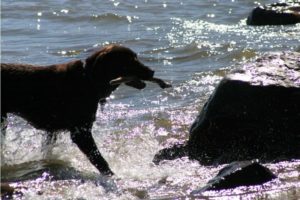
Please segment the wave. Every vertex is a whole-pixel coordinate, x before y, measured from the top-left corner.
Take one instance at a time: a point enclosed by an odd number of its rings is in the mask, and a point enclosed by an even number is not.
[[[83,15],[71,13],[61,12],[62,11],[58,12],[53,12],[43,13],[43,16],[42,14],[41,18],[51,20],[61,20],[64,22],[77,22],[75,23],[82,22],[86,22],[84,23],[93,22],[102,22],[100,21],[107,22],[115,23],[118,22],[122,22],[131,23],[132,21],[133,20],[138,18],[134,16],[119,15],[121,14],[111,13],[93,14],[87,15]]]

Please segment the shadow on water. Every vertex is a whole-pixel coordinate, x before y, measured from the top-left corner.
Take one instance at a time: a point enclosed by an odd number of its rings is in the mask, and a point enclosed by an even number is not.
[[[1,182],[16,182],[20,181],[22,182],[31,181],[35,181],[37,185],[41,182],[50,181],[48,182],[54,181],[52,182],[59,181],[76,181],[82,184],[87,181],[91,182],[96,186],[102,186],[106,192],[115,191],[117,190],[117,187],[112,180],[109,179],[109,178],[93,172],[81,172],[70,166],[69,166],[67,162],[60,160],[49,159],[47,160],[32,161],[20,164],[12,165],[7,165],[1,166]]]
[[[24,181],[38,178],[39,177],[45,172],[52,176],[53,181],[54,180],[59,180],[72,179],[87,178],[84,175],[72,167],[68,166],[66,162],[58,160],[41,160],[37,161],[32,161],[20,164],[14,165],[6,165],[1,167],[1,175],[2,173],[1,181],[9,182],[20,181]]]

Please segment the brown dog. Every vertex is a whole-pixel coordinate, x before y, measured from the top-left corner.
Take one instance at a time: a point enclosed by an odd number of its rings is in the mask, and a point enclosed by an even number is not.
[[[113,174],[108,165],[98,150],[91,133],[92,126],[95,119],[99,101],[103,105],[107,97],[122,83],[142,90],[146,85],[142,80],[151,81],[155,82],[163,88],[171,86],[159,79],[153,78],[154,72],[139,61],[136,54],[128,48],[114,45],[110,45],[95,53],[86,59],[85,63],[80,60],[73,61],[68,63],[48,66],[36,66],[21,64],[1,64],[2,84],[2,91],[1,104],[2,108],[1,117],[1,123],[5,120],[8,113],[13,113],[22,117],[36,128],[44,130],[52,134],[57,131],[66,130],[70,131],[72,140],[89,159],[92,164],[102,173],[108,175]]]

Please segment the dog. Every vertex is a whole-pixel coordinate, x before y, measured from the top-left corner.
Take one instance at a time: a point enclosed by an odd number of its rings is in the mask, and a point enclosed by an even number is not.
[[[12,113],[21,117],[28,121],[34,127],[45,131],[50,135],[65,130],[70,131],[71,139],[88,158],[91,163],[104,175],[114,175],[108,164],[99,151],[93,138],[91,132],[93,123],[96,118],[96,114],[99,103],[104,106],[107,97],[123,83],[129,86],[139,89],[143,89],[146,85],[144,81],[150,81],[155,82],[162,88],[170,87],[170,85],[159,79],[154,77],[154,71],[140,62],[137,57],[137,54],[128,48],[117,45],[109,45],[91,55],[85,61],[77,60],[62,64],[58,64],[47,66],[38,66],[23,64],[1,64],[2,88],[1,106],[2,110],[1,115],[1,124],[5,124],[7,113]]]

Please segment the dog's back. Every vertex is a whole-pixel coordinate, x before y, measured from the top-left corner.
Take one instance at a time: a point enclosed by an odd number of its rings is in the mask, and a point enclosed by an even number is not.
[[[34,97],[42,95],[42,93],[47,92],[44,90],[49,90],[46,86],[46,84],[54,84],[56,82],[48,82],[48,79],[51,79],[53,72],[50,68],[36,67],[31,65],[11,64],[1,64],[2,92],[2,111],[11,112],[17,112],[21,110],[25,106],[34,101]],[[52,88],[50,85],[48,87]]]
[[[1,115],[5,115],[7,113],[13,113],[23,117],[36,127],[42,129],[50,131],[56,130],[67,129],[74,124],[78,123],[79,119],[75,120],[74,116],[77,108],[78,111],[77,115],[84,115],[81,117],[88,117],[83,113],[87,113],[82,109],[80,109],[85,103],[90,105],[90,102],[86,103],[83,95],[88,93],[89,89],[86,85],[85,79],[83,79],[82,70],[83,70],[81,61],[75,61],[70,63],[50,66],[36,66],[20,64],[1,64],[2,91],[1,104],[2,110]]]
[[[39,67],[35,67],[31,65],[15,64],[1,64],[1,80],[2,78],[1,90],[2,94],[1,99],[1,107],[3,113],[10,112],[16,113],[21,112],[26,109],[27,103],[33,101],[32,97],[33,97],[35,92],[35,88],[40,86],[33,84],[37,81],[35,80],[40,78],[46,72],[44,68]]]

